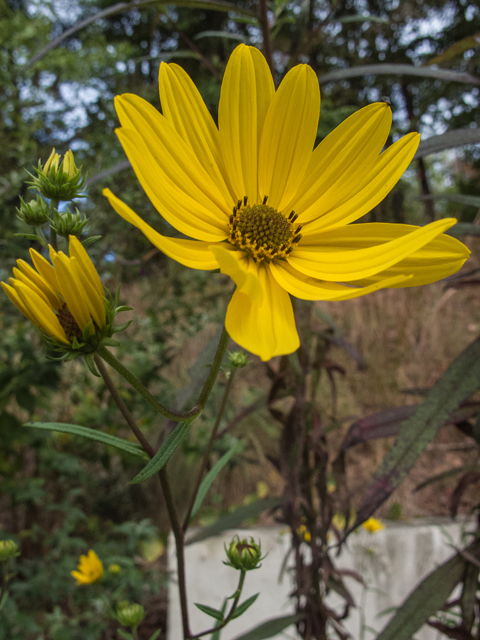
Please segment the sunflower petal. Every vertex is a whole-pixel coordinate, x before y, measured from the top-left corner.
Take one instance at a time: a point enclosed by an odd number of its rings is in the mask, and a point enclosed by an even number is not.
[[[79,270],[75,267],[76,258],[68,258],[62,251],[54,254],[52,259],[57,276],[57,280],[63,297],[70,312],[81,330],[84,330],[91,320],[87,295],[83,286]]]
[[[270,268],[272,273],[279,285],[291,294],[298,298],[306,300],[330,300],[335,301],[351,299],[368,294],[379,289],[395,286],[406,286],[401,283],[409,281],[411,276],[401,274],[396,276],[383,279],[363,287],[359,287],[347,286],[331,282],[326,282],[317,280],[309,276],[306,276],[292,267],[287,263],[283,261],[271,262]]]
[[[259,168],[259,183],[260,197],[268,196],[268,205],[280,211],[294,196],[309,164],[317,133],[320,108],[320,92],[317,76],[308,65],[298,65],[287,73],[275,95],[266,118],[260,145]]]
[[[75,257],[82,271],[84,281],[89,281],[100,298],[103,299],[104,295],[104,288],[97,271],[92,262],[87,252],[81,242],[74,236],[69,236],[69,251],[70,257]]]
[[[17,306],[22,313],[46,334],[65,344],[70,344],[57,317],[49,305],[29,287],[23,283],[15,280],[13,286],[23,306],[28,312],[29,315],[25,314],[17,304]]]
[[[258,277],[263,289],[263,299],[261,305],[255,304],[249,296],[236,290],[228,306],[225,323],[226,329],[234,341],[247,350],[259,356],[262,360],[266,361],[275,356],[292,353],[299,348],[299,339],[295,324],[292,306],[288,293],[278,284],[269,271],[263,264],[255,265],[258,270]]]
[[[222,240],[227,237],[228,216],[224,213],[220,212],[224,219],[222,222],[213,211],[218,211],[213,203],[200,196],[197,189],[196,193],[198,199],[183,190],[188,181],[178,165],[172,163],[170,175],[166,174],[150,152],[150,148],[135,130],[122,128],[116,131],[118,137],[141,185],[154,206],[169,223],[183,233],[197,239],[213,242]],[[184,177],[186,182],[182,183]]]
[[[211,178],[221,192],[226,202],[230,203],[235,200],[235,194],[226,179],[226,172],[224,162],[221,154],[218,129],[201,96],[194,83],[185,71],[177,64],[167,64],[162,61],[159,72],[159,88],[162,110],[165,117],[173,126],[182,139],[191,149],[203,168],[208,172]]]
[[[321,229],[331,228],[347,224],[358,219],[375,207],[391,190],[401,177],[412,160],[420,140],[420,134],[412,133],[404,136],[392,145],[381,154],[369,172],[365,173],[363,181],[353,192],[347,192],[343,200],[332,205],[326,201],[326,207],[332,207],[326,210],[321,198],[317,206],[313,205],[303,216],[299,214],[299,219],[304,225],[302,233],[305,237]],[[305,224],[307,217],[312,221]]]
[[[155,246],[169,257],[188,267],[201,270],[211,270],[219,268],[219,263],[210,249],[211,243],[193,240],[170,238],[162,235],[156,231],[145,222],[129,207],[118,198],[108,189],[104,189],[103,194],[109,201],[111,205],[120,216],[139,229],[150,241]]]
[[[219,107],[219,123],[220,145],[226,168],[236,199],[241,199],[246,195],[251,203],[257,203],[259,198],[257,177],[258,165],[258,152],[266,115],[275,91],[272,76],[264,56],[256,48],[239,45],[232,54],[227,65],[222,83]]]
[[[434,238],[456,223],[455,219],[450,218],[436,221],[428,225],[384,243],[356,249],[338,250],[328,246],[328,241],[323,246],[320,233],[316,238],[315,244],[310,244],[309,238],[303,239],[298,247],[290,255],[287,260],[295,268],[305,274],[320,279],[330,281],[345,282],[367,278],[398,263],[431,242]],[[340,242],[345,228],[333,229],[327,236],[330,240],[336,235]]]
[[[29,264],[22,260],[17,260],[18,269],[13,269],[14,276],[32,288],[57,312],[63,304],[63,302],[56,292],[52,290],[48,284],[44,280]]]
[[[254,262],[241,251],[229,250],[228,245],[222,244],[212,245],[210,248],[219,263],[221,272],[230,276],[235,283],[239,292],[248,296],[253,303],[257,305],[261,305],[263,300],[263,290],[260,282],[258,278],[258,271]]]
[[[313,153],[303,181],[298,188],[298,193],[289,204],[287,208],[298,212],[303,222],[316,217],[323,211],[327,211],[337,203],[345,199],[346,194],[355,192],[373,167],[387,139],[391,127],[392,115],[390,107],[385,103],[374,103],[354,113],[330,133],[316,148]],[[348,182],[344,179],[348,174]]]
[[[54,267],[40,254],[36,251],[30,247],[29,252],[31,257],[34,265],[39,274],[40,274],[53,290],[58,292],[58,286],[55,273]]]

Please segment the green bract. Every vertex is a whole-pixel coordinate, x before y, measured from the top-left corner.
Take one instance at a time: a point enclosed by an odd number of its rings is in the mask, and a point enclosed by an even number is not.
[[[247,571],[260,568],[259,562],[266,556],[261,556],[261,547],[260,540],[257,545],[252,536],[249,543],[247,539],[240,539],[237,534],[232,540],[228,549],[225,544],[225,550],[228,560],[225,564],[238,570]]]

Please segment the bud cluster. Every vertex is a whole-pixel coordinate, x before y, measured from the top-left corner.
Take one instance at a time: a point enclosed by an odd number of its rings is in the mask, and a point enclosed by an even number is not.
[[[56,200],[70,201],[79,196],[81,191],[84,186],[85,180],[80,169],[76,167],[72,151],[70,150],[66,153],[62,162],[60,162],[60,157],[53,148],[51,155],[43,167],[40,160],[36,169],[36,176],[31,175],[32,181],[28,183],[31,187],[39,192],[46,198]]]

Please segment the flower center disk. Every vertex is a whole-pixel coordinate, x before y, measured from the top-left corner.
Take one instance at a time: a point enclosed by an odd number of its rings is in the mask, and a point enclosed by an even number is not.
[[[243,251],[257,262],[265,261],[269,262],[274,258],[285,258],[292,250],[301,237],[299,233],[302,225],[295,225],[296,215],[292,210],[288,218],[274,208],[267,206],[265,197],[263,204],[256,204],[248,207],[246,197],[243,201],[239,201],[233,209],[233,213],[230,217],[230,233],[229,240],[232,245]]]

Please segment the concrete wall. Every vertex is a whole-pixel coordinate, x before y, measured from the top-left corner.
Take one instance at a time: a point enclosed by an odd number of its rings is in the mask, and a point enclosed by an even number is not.
[[[353,579],[346,577],[345,581],[358,607],[352,610],[345,626],[355,640],[362,639],[360,609],[363,613],[365,626],[378,632],[384,627],[391,614],[378,618],[378,614],[391,607],[398,606],[421,579],[453,554],[452,544],[460,544],[462,532],[466,526],[446,520],[437,519],[433,521],[419,520],[411,524],[397,523],[387,524],[387,529],[371,534],[363,530],[349,538],[348,546],[336,561],[338,567],[356,570],[369,585],[366,591]],[[289,534],[279,528],[260,528],[228,532],[220,536],[186,547],[187,580],[191,626],[192,633],[198,633],[211,627],[215,621],[197,609],[193,603],[197,602],[220,609],[224,596],[230,596],[236,589],[239,572],[222,564],[225,559],[223,544],[230,541],[236,532],[242,537],[253,536],[256,540],[261,539],[263,553],[269,552],[260,569],[247,574],[242,600],[258,592],[261,594],[246,614],[230,623],[221,633],[221,640],[233,640],[238,636],[269,618],[294,613],[293,602],[288,598],[292,587],[291,574],[287,571],[279,582],[279,571],[289,547]],[[177,586],[174,575],[175,567],[173,538],[169,545],[169,566],[172,573],[169,594],[169,615],[168,640],[182,640],[182,633]],[[436,640],[443,636],[427,626],[415,635],[415,640]],[[283,634],[275,637],[279,639],[296,639],[293,626]],[[329,600],[330,606],[341,606],[341,599],[335,595]],[[366,629],[362,640],[372,640],[377,634]]]

